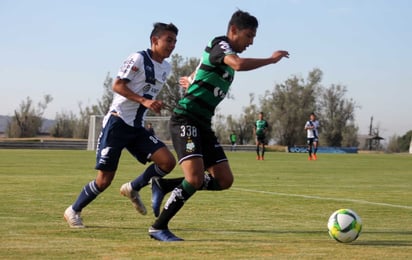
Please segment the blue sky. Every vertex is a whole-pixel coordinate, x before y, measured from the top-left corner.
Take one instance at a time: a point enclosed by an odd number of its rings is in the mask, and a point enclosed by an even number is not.
[[[249,93],[254,93],[258,97],[292,75],[304,76],[315,67],[324,71],[323,85],[340,84],[347,86],[347,96],[352,98],[362,107],[356,111],[356,120],[361,133],[367,133],[370,116],[374,116],[375,123],[379,124],[383,136],[388,137],[394,134],[402,135],[412,128],[412,50],[412,35],[411,24],[412,2],[405,0],[388,0],[328,1],[310,0],[200,1],[96,1],[46,1],[0,0],[0,71],[2,100],[0,104],[0,115],[10,115],[28,95],[37,102],[46,94],[50,94],[54,99],[45,113],[46,118],[54,118],[57,112],[78,110],[79,101],[84,105],[94,104],[102,94],[102,84],[107,73],[114,75],[124,59],[132,52],[149,47],[149,36],[153,22],[172,22],[180,28],[175,52],[185,57],[199,57],[205,45],[214,36],[225,34],[227,23],[232,13],[239,8],[256,16],[260,23],[254,44],[241,57],[268,57],[275,50],[282,49],[290,51],[290,59],[255,71],[237,73],[232,89],[235,99],[223,101],[218,110],[223,114],[239,114],[249,101]]]

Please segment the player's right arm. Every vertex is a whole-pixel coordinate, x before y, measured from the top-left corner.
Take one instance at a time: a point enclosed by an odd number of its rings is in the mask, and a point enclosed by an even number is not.
[[[305,125],[304,130],[314,129],[312,128],[314,128],[313,124],[312,126],[308,120]]]
[[[236,54],[230,54],[225,56],[223,60],[223,62],[232,68],[237,71],[246,71],[256,69],[267,65],[276,63],[282,59],[283,58],[289,58],[289,54],[288,52],[283,50],[280,50],[275,52],[268,58],[242,58],[240,57]]]
[[[120,68],[118,72],[117,77],[112,86],[113,91],[131,101],[141,104],[147,108],[152,110],[159,114],[162,107],[162,102],[157,100],[148,99],[136,93],[129,88],[128,83],[136,78],[141,76],[144,72],[144,59],[141,54],[136,52],[131,54],[124,62]]]
[[[159,113],[162,107],[163,106],[162,101],[148,99],[133,92],[127,85],[130,80],[117,78],[114,83],[112,87],[113,91],[126,98],[129,100],[136,102],[141,104],[149,109],[153,110],[154,112]]]

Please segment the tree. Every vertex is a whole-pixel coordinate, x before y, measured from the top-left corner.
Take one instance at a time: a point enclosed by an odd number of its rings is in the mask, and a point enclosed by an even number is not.
[[[113,100],[113,92],[112,87],[113,83],[113,79],[114,78],[110,77],[110,73],[108,72],[105,79],[103,83],[103,94],[100,100],[97,100],[97,105],[92,106],[92,111],[96,113],[95,114],[99,115],[103,115],[107,113]]]
[[[400,145],[399,141],[400,137],[396,135],[392,135],[394,136],[390,137],[387,148],[387,151],[390,153],[399,153],[400,151]]]
[[[343,136],[342,142],[342,146],[347,147],[357,147],[359,146],[359,142],[357,136],[359,128],[353,123],[355,122],[351,122],[346,125],[346,126],[342,131],[342,138]]]
[[[9,123],[7,127],[7,133],[8,137],[32,137],[36,136],[39,132],[42,125],[42,117],[48,105],[54,99],[48,94],[43,97],[43,101],[39,102],[35,108],[32,100],[30,97],[25,98],[27,99],[21,103],[19,109],[14,111],[14,115]]]
[[[410,130],[398,139],[399,148],[400,152],[407,152],[409,149],[410,143],[412,139],[412,130]]]
[[[56,116],[55,120],[55,124],[51,130],[50,134],[54,137],[58,137],[71,138],[75,135],[74,134],[76,127],[77,121],[76,117],[73,112],[67,113],[68,112],[64,112],[60,113],[57,113]]]
[[[261,111],[265,113],[265,117],[269,124],[269,136],[273,136],[279,144],[291,146],[293,145],[305,143],[305,138],[303,128],[304,123],[307,119],[309,114],[317,110],[316,99],[316,94],[319,90],[322,77],[322,71],[318,69],[315,69],[309,73],[306,81],[300,77],[294,76],[288,79],[282,84],[277,84],[272,92],[266,91],[265,96],[260,100],[261,104]]]
[[[157,99],[162,100],[167,106],[164,113],[165,115],[169,115],[178,102],[183,96],[186,90],[179,86],[179,81],[180,77],[191,74],[196,68],[200,61],[199,59],[195,58],[184,58],[178,54],[173,54],[171,58],[170,62],[172,69],[171,73],[165,85],[158,95]]]
[[[348,99],[345,97],[347,90],[345,86],[337,85],[332,84],[329,88],[323,89],[320,101],[322,135],[323,135],[328,146],[342,146],[345,131],[353,136],[347,139],[355,138],[357,135],[357,130],[354,126],[354,118],[356,103],[352,99]]]
[[[220,142],[225,143],[229,143],[229,137],[232,132],[237,135],[239,144],[247,144],[253,142],[253,125],[256,118],[257,113],[257,108],[255,104],[253,104],[254,98],[254,94],[250,94],[250,101],[249,106],[243,108],[243,113],[238,117],[234,117],[231,115],[225,116],[217,113],[213,121],[213,128]]]

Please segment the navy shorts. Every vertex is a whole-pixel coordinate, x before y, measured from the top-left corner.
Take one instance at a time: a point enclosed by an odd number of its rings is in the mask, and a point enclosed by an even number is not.
[[[257,142],[259,142],[261,144],[266,144],[266,136],[264,135],[257,135],[256,138]]]
[[[116,171],[117,169],[122,150],[125,148],[140,162],[144,164],[149,161],[152,154],[159,149],[166,145],[155,136],[150,134],[144,127],[133,127],[128,125],[119,117],[111,115],[102,130],[99,137],[96,158],[96,165],[94,169],[108,171]]]
[[[224,161],[227,161],[227,158],[213,131],[209,128],[201,127],[191,120],[181,116],[173,115],[170,120],[170,130],[174,148],[178,156],[179,164],[185,160],[194,157],[202,157],[203,159],[205,170],[210,167]]]
[[[307,144],[309,145],[313,145],[314,142],[318,142],[318,138],[316,137],[314,138],[307,138]]]

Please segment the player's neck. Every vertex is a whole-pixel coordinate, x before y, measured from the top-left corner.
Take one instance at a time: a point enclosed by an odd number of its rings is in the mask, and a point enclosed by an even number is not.
[[[153,60],[159,63],[162,63],[165,58],[154,51],[152,50],[151,50],[148,52],[152,60]]]

